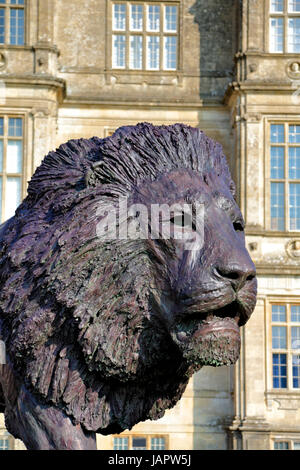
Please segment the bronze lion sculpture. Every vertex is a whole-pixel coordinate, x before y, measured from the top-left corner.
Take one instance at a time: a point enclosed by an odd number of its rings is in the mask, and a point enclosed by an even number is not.
[[[46,156],[29,183],[28,194],[14,216],[0,227],[0,338],[6,346],[6,364],[0,366],[0,398],[8,431],[31,449],[96,449],[95,433],[118,433],[145,419],[158,419],[181,398],[190,377],[204,365],[216,366],[234,364],[239,357],[240,343],[239,327],[246,323],[255,307],[256,297],[256,277],[255,268],[245,247],[244,222],[234,198],[235,188],[221,146],[198,129],[181,124],[159,126],[143,123],[120,128],[111,137],[71,140]],[[127,198],[129,204],[139,204],[148,207],[152,204],[200,203],[204,208],[202,223],[203,242],[198,250],[187,250],[185,244],[174,236],[164,237],[100,239],[96,229],[104,216],[99,214],[99,207],[115,207],[119,198]],[[170,226],[180,225],[172,215]],[[192,223],[192,232],[198,231]]]

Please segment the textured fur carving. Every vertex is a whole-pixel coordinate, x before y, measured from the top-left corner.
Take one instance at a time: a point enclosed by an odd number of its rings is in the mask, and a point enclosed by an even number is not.
[[[155,126],[144,123],[136,126],[120,128],[114,135],[105,139],[72,140],[47,155],[29,183],[28,195],[16,212],[15,216],[2,226],[0,236],[0,332],[6,344],[10,365],[19,384],[23,383],[38,402],[59,409],[86,430],[105,434],[122,431],[142,420],[159,418],[180,399],[190,376],[204,364],[229,364],[237,359],[238,353],[230,351],[224,356],[221,346],[215,353],[215,362],[197,352],[197,344],[192,342],[194,351],[191,355],[176,337],[177,333],[161,312],[166,309],[165,291],[173,299],[183,291],[178,273],[176,253],[170,240],[162,245],[152,240],[117,240],[101,244],[96,235],[96,226],[99,221],[99,206],[117,203],[118,196],[126,196],[133,202],[139,201],[139,194],[148,198],[161,176],[179,172],[176,178],[165,185],[166,195],[176,193],[181,181],[196,174],[211,193],[224,190],[233,201],[234,187],[221,146],[210,139],[201,131],[181,124],[170,126]],[[244,288],[244,302],[238,302],[228,295],[220,306],[235,302],[240,325],[245,323],[255,306],[255,280],[252,274],[250,287]],[[6,419],[9,430],[22,439],[12,413],[8,412]],[[209,296],[206,300],[206,312],[217,308],[216,300],[211,300],[215,307],[209,307]],[[193,331],[199,327],[193,315],[189,329]],[[197,268],[193,268],[192,283],[196,283]],[[236,316],[224,311],[220,317]],[[234,338],[232,350],[238,349]],[[211,337],[205,347],[214,343]],[[226,348],[231,341],[226,335]],[[166,201],[156,195],[162,204]],[[200,323],[206,321],[204,313]]]

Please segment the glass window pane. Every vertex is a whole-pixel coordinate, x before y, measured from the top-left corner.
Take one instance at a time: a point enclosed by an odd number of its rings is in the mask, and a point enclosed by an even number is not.
[[[125,30],[126,24],[126,5],[124,4],[114,4],[113,7],[113,29],[116,30]]]
[[[126,437],[114,437],[113,440],[113,450],[128,450],[129,446],[128,445],[128,438]]]
[[[125,68],[125,35],[113,35],[112,39],[113,47],[112,62],[112,66],[115,68]]]
[[[270,51],[273,52],[279,52],[277,53],[283,52],[284,33],[283,32],[283,18],[271,18],[270,21]]]
[[[272,145],[271,150],[271,175],[270,175],[272,179],[280,179],[284,178],[284,147],[273,147]]]
[[[21,137],[22,135],[22,118],[9,118],[9,124],[8,135],[11,137]]]
[[[3,136],[4,134],[4,120],[1,116],[0,121],[0,136]]]
[[[5,42],[5,10],[4,8],[0,8],[0,44],[4,44]]]
[[[279,354],[280,358],[279,358],[281,366],[282,365],[286,365],[286,354]]]
[[[6,451],[4,450],[9,450],[9,442],[8,438],[6,438],[1,436],[0,441],[0,450]]]
[[[164,31],[167,32],[176,32],[177,30],[177,6],[165,6]]]
[[[5,4],[6,2],[6,0],[0,0],[0,4]]]
[[[17,31],[16,24],[16,9],[11,9],[10,12],[10,44],[16,45],[16,35]]]
[[[130,8],[130,30],[135,31],[142,31],[143,29],[143,5],[131,5]]]
[[[283,305],[272,305],[272,321],[275,322],[285,322],[286,320],[286,307]]]
[[[279,381],[278,377],[274,375],[273,380],[273,388],[279,388]]]
[[[272,329],[272,348],[275,349],[286,349],[287,345],[286,338],[286,327],[280,326],[273,326]]]
[[[0,140],[0,172],[4,171],[3,170],[3,142],[4,141]]]
[[[2,222],[2,177],[0,177],[0,222]]]
[[[289,143],[300,143],[300,125],[290,125],[289,128]]]
[[[294,450],[300,450],[300,442],[294,442],[293,445]]]
[[[160,6],[155,5],[149,5],[147,8],[147,30],[150,31],[160,31]]]
[[[24,43],[24,9],[20,9],[12,8],[10,10],[10,44],[15,45],[23,45]]]
[[[143,37],[141,36],[130,36],[130,47],[129,68],[132,69],[142,69],[142,49]]]
[[[282,441],[280,442],[274,442],[274,450],[288,450],[289,448],[288,442],[284,442]]]
[[[300,147],[289,147],[289,178],[292,179],[300,179]]]
[[[291,12],[300,12],[300,0],[288,0],[288,11]]]
[[[284,0],[271,0],[270,5],[270,11],[273,12],[283,12],[284,6]]]
[[[282,354],[274,353],[273,356],[273,388],[286,388],[287,386],[286,364],[286,354]]]
[[[293,388],[300,388],[300,355],[293,355],[292,360],[292,368],[293,384]]]
[[[146,444],[146,438],[136,437],[132,437],[132,450],[145,450],[147,449]]]
[[[300,18],[289,18],[288,21],[288,52],[300,53]]]
[[[271,183],[271,230],[285,230],[285,219],[284,196],[284,183]]]
[[[273,365],[278,365],[279,363],[279,354],[273,354]]]
[[[19,173],[23,172],[22,171],[22,141],[18,140],[9,140],[7,146],[7,151],[6,172],[10,174]]]
[[[151,450],[165,450],[165,438],[161,438],[155,437],[157,438],[151,438]]]
[[[24,5],[24,0],[9,0],[10,3],[16,5]]]
[[[300,184],[292,183],[290,184],[289,185],[289,205],[290,225],[290,230],[300,230]]]
[[[285,0],[271,0],[271,2],[270,9],[271,13],[283,13],[284,1]]]
[[[169,36],[171,37],[165,37],[164,40],[164,69],[167,70],[176,70],[177,66],[177,37],[173,36]]]
[[[146,65],[147,69],[152,70],[157,70],[159,69],[160,59],[160,38],[157,36],[148,36],[147,39],[147,61]]]
[[[21,177],[7,177],[6,183],[5,204],[5,220],[13,216],[14,216],[16,208],[20,205],[21,201]]]
[[[300,322],[300,305],[292,305],[291,308],[291,321],[294,322]]]
[[[284,143],[284,125],[282,124],[277,125],[277,124],[275,125],[271,125],[271,143]]]
[[[300,327],[293,326],[291,329],[291,348],[294,349],[300,349]]]

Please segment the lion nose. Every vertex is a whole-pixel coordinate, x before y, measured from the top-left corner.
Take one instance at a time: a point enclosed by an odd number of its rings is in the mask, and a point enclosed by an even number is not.
[[[241,265],[234,264],[225,266],[221,265],[215,267],[215,271],[218,276],[229,280],[235,290],[237,290],[244,286],[246,282],[252,281],[256,275],[256,271],[253,262]]]

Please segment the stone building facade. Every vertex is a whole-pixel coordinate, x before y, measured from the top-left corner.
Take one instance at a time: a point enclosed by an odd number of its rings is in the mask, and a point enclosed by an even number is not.
[[[45,154],[70,138],[107,136],[120,126],[146,121],[156,124],[169,124],[180,122],[199,127],[222,144],[237,185],[239,203],[246,220],[247,244],[258,271],[258,300],[256,310],[242,332],[241,358],[235,368],[204,368],[191,380],[182,400],[159,421],[142,423],[119,436],[98,437],[98,449],[154,448],[159,449],[296,449],[300,447],[300,117],[300,0],[0,0],[0,151],[2,155],[0,162],[1,220],[8,218],[25,195],[27,182]],[[0,448],[23,446],[5,434],[4,423],[0,420]]]

